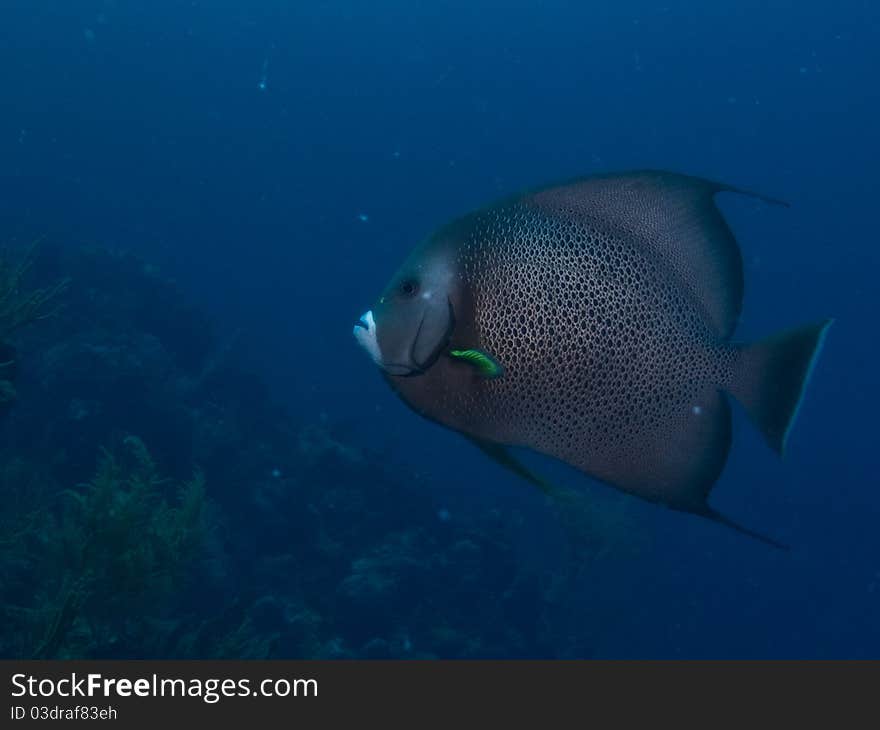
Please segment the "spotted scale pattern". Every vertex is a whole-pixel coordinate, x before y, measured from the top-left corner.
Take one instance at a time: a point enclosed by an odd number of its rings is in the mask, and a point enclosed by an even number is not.
[[[458,265],[474,301],[474,326],[480,346],[504,367],[505,377],[495,381],[475,381],[474,388],[449,394],[448,407],[496,441],[527,446],[559,458],[613,484],[646,497],[660,499],[679,483],[685,488],[688,466],[700,461],[682,449],[703,448],[729,428],[729,414],[717,388],[728,379],[736,352],[716,339],[700,305],[657,256],[632,233],[565,208],[540,209],[521,200],[473,215],[458,248]]]

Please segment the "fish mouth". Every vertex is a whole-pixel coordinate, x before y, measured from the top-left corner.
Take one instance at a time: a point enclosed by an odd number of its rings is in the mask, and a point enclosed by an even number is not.
[[[415,354],[416,347],[423,329],[427,315],[427,311],[423,314],[418,327],[410,345],[408,356],[409,363],[387,362],[383,360],[377,337],[377,327],[371,309],[362,315],[353,328],[353,335],[360,345],[367,351],[374,363],[382,369],[387,375],[399,377],[412,377],[422,375],[435,363],[450,342],[455,323],[454,312],[451,301],[447,298],[449,313],[447,327],[443,337],[423,362],[419,362]]]
[[[399,363],[387,362],[383,360],[377,337],[377,328],[372,310],[369,310],[360,317],[353,327],[353,335],[358,343],[367,353],[376,365],[389,375],[404,377],[417,375],[424,373],[424,367],[418,364],[414,366]],[[411,346],[410,356],[413,362],[417,362],[413,357]],[[418,331],[416,337],[413,342],[417,341]]]
[[[370,310],[363,314],[353,328],[353,334],[356,340],[366,351],[377,366],[384,367],[377,338],[377,330],[372,311]]]

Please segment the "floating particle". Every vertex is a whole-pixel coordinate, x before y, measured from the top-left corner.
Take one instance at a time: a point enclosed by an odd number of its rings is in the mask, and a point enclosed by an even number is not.
[[[270,51],[274,48],[274,44],[267,53],[264,59],[261,70],[260,80],[258,84],[258,89],[261,91],[266,91],[267,87]]]

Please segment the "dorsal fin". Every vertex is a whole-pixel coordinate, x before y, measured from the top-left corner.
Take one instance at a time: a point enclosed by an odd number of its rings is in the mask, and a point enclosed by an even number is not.
[[[578,217],[593,227],[607,228],[609,233],[623,234],[636,244],[645,247],[656,259],[691,295],[703,311],[708,324],[719,338],[726,339],[732,334],[741,310],[743,290],[743,272],[741,255],[733,234],[714,202],[714,194],[724,191],[736,192],[758,198],[768,203],[786,205],[784,202],[720,183],[669,172],[648,170],[620,174],[592,176],[531,192],[521,199],[524,204],[537,206],[546,213]]]

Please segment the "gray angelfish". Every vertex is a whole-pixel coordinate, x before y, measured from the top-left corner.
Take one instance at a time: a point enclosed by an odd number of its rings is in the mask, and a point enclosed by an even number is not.
[[[559,459],[604,482],[645,499],[718,521],[772,543],[716,513],[706,500],[725,463],[731,440],[730,394],[740,402],[772,448],[782,454],[830,320],[802,327],[752,344],[731,342],[743,297],[743,269],[739,247],[713,199],[721,191],[755,194],[698,178],[655,170],[585,178],[508,198],[441,227],[413,251],[353,332],[404,401],[424,416],[470,437],[487,453],[542,488],[547,486],[505,451],[506,446],[527,447]]]

